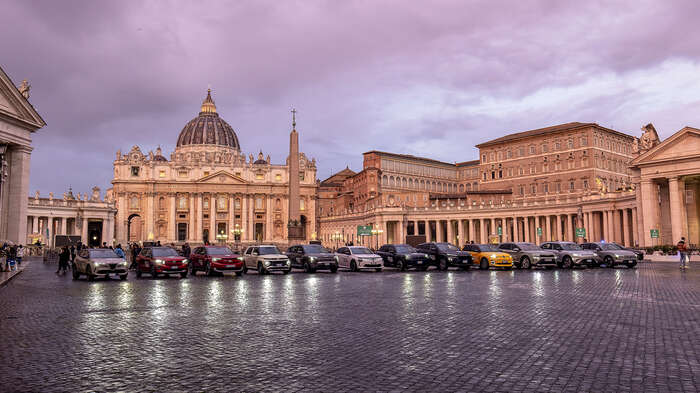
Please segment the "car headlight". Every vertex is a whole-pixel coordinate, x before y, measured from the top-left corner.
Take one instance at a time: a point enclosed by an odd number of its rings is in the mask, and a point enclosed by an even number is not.
[[[265,266],[269,266],[270,265],[270,261],[266,260],[265,259],[264,264]]]
[[[120,263],[120,265],[125,266],[128,264],[126,263],[128,262],[124,261]]]
[[[291,263],[289,259],[286,260],[286,265],[288,265],[288,267]]]
[[[429,258],[429,255],[428,254],[424,254],[424,258],[427,258],[425,259]]]
[[[339,263],[339,257],[338,256],[334,256],[335,262],[338,263]]]
[[[181,262],[185,264],[189,263],[189,260],[188,259],[185,259]]]
[[[454,261],[454,257],[449,257],[447,258],[449,262]]]
[[[217,262],[221,260],[221,258],[212,258],[212,262]]]
[[[497,257],[497,255],[495,254],[491,254],[490,257],[490,259],[496,259]]]
[[[311,262],[312,263],[316,261],[316,257],[310,256],[309,258],[308,256],[309,262]]]
[[[163,260],[157,259],[153,261],[155,262],[153,263],[158,264],[165,264],[165,261]]]

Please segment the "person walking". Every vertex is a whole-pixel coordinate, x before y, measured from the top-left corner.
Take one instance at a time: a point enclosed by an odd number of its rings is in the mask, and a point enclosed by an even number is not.
[[[76,249],[74,245],[71,245],[70,250],[71,263],[74,263],[75,258],[76,254]]]
[[[688,267],[688,260],[687,247],[685,243],[685,238],[681,236],[681,240],[677,243],[677,247],[680,258],[680,269],[687,269]]]
[[[20,244],[17,249],[16,254],[16,262],[18,267],[21,266],[22,259],[24,255],[25,250],[21,244]]]
[[[58,275],[61,271],[65,274],[68,266],[68,262],[70,257],[70,252],[66,246],[64,246],[59,254],[59,261],[58,268],[56,272]]]
[[[141,249],[138,244],[139,243],[134,243],[132,249],[132,260],[130,266],[130,270],[135,270],[137,266],[137,257],[141,250]]]
[[[115,253],[121,258],[125,258],[125,254],[122,248],[121,244],[118,244],[114,250]]]
[[[186,258],[189,258],[191,253],[191,251],[190,247],[188,243],[184,243],[183,247],[182,248],[182,256]]]

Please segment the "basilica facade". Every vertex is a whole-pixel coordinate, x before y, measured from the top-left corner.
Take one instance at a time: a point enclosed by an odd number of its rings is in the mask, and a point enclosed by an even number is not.
[[[243,154],[237,135],[231,126],[219,116],[209,90],[198,115],[187,123],[178,136],[175,150],[168,159],[159,147],[153,152],[144,152],[136,145],[127,153],[117,152],[114,163],[113,194],[117,208],[115,242],[120,243],[139,241],[160,241],[164,243],[190,244],[213,243],[242,244],[258,242],[286,244],[290,238],[301,241],[314,239],[315,235],[316,162],[298,151],[298,138],[294,121],[290,141],[290,154],[284,164],[275,164],[261,150],[256,156]]]

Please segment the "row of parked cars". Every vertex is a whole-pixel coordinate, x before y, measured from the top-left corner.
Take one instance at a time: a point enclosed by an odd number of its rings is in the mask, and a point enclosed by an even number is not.
[[[465,270],[475,267],[484,270],[492,268],[513,269],[550,268],[599,267],[603,265],[611,268],[622,264],[632,269],[645,255],[640,251],[626,248],[614,243],[585,243],[581,245],[573,242],[546,242],[538,246],[532,243],[520,242],[509,242],[498,244],[467,244],[461,250],[453,244],[440,242],[420,243],[416,248],[406,244],[387,244],[375,251],[363,246],[345,246],[331,252],[318,244],[295,245],[282,252],[274,245],[257,245],[248,247],[243,253],[237,253],[225,246],[197,246],[187,259],[171,247],[144,247],[136,258],[136,276],[140,278],[147,273],[152,279],[162,275],[178,275],[184,278],[202,272],[207,275],[233,273],[239,276],[253,269],[260,275],[275,272],[287,274],[294,268],[302,269],[309,274],[324,269],[335,274],[340,267],[351,271],[370,270],[381,272],[385,266],[403,271],[407,269],[428,270],[431,266],[441,270],[457,267]],[[125,280],[128,274],[127,262],[108,249],[83,249],[76,257],[72,271],[74,280],[85,274],[89,280],[114,274]]]

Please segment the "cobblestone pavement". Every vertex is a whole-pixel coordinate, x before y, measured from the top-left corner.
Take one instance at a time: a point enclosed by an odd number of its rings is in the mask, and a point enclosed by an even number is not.
[[[259,276],[253,273],[244,276],[135,279],[88,282],[54,274],[55,266],[36,261],[0,291],[0,391],[373,391],[598,391],[698,391],[700,387],[700,264],[683,273],[673,264],[643,264],[637,269],[625,269],[439,272],[329,273]]]

